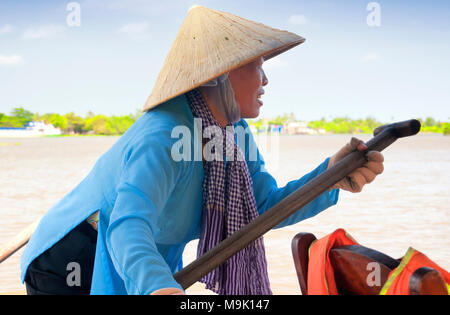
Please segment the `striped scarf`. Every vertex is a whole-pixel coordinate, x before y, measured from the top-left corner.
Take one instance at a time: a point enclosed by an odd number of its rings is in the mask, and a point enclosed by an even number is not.
[[[246,225],[258,216],[256,202],[253,192],[253,183],[242,150],[236,145],[234,129],[231,124],[222,129],[211,113],[199,90],[195,89],[186,94],[193,116],[202,120],[202,131],[211,126],[220,127],[223,135],[222,152],[223,159],[213,159],[204,163],[203,195],[202,228],[197,251],[197,258],[213,248],[223,240]],[[201,279],[208,289],[218,294],[229,295],[261,295],[272,294],[267,272],[267,266],[262,236],[248,246],[230,258],[221,265]],[[210,150],[213,154],[215,146]]]

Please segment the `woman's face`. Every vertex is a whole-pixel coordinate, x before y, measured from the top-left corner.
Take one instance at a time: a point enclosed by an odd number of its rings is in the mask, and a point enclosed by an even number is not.
[[[240,106],[241,118],[256,118],[259,114],[259,110],[263,103],[260,98],[264,93],[263,85],[264,86],[268,84],[268,80],[262,68],[263,58],[260,58],[255,61],[234,70],[229,73],[229,78],[234,91],[236,100]]]

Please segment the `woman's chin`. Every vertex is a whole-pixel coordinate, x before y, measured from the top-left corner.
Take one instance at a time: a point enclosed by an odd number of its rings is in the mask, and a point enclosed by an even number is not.
[[[241,106],[241,118],[251,119],[256,118],[258,117],[260,113],[260,109],[262,105],[262,101],[257,100],[257,101],[253,103],[251,107],[249,106],[243,109]]]
[[[258,117],[259,115],[259,110],[256,112],[244,114],[241,114],[241,118],[248,119],[253,119]]]

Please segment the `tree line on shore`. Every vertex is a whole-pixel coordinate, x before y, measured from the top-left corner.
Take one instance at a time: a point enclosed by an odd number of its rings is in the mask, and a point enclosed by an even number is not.
[[[119,116],[107,116],[90,112],[84,117],[76,115],[72,112],[63,115],[55,113],[49,113],[41,115],[37,113],[36,114],[21,107],[19,108],[14,108],[9,116],[2,113],[0,113],[0,127],[19,128],[24,127],[29,121],[43,121],[48,124],[52,124],[55,128],[60,128],[63,134],[77,134],[114,135],[122,135],[142,114],[138,111],[134,114]]]
[[[330,120],[323,118],[319,120],[306,122],[308,127],[315,130],[324,129],[327,133],[338,134],[371,134],[375,128],[387,124],[379,121],[371,116],[364,119],[352,119],[348,117],[338,117]],[[426,119],[417,118],[421,123],[421,132],[440,133],[446,135],[450,135],[450,123],[438,121],[431,117],[424,118]],[[249,121],[249,125],[252,125],[259,129],[264,125],[287,125],[288,123],[297,121],[293,113],[285,114],[272,119],[261,119]]]
[[[0,112],[0,127],[13,128],[19,128],[24,127],[29,121],[42,121],[53,124],[56,128],[60,128],[63,134],[121,135],[143,114],[138,110],[133,114],[118,116],[107,116],[90,112],[84,117],[76,115],[72,112],[63,115],[55,113],[49,113],[41,115],[27,110],[22,107],[18,107],[13,109],[9,116]],[[308,122],[308,127],[316,130],[323,129],[328,133],[345,134],[372,133],[375,128],[384,124],[372,117],[368,117],[364,119],[351,119],[347,117],[341,117],[328,120],[324,118],[320,120]],[[442,133],[446,135],[450,135],[450,123],[438,121],[431,117],[423,119],[418,119],[422,125],[421,132],[425,132]],[[285,125],[291,122],[297,121],[293,113],[282,115],[272,119],[268,119],[248,120],[249,125],[252,125],[259,129],[264,125]]]

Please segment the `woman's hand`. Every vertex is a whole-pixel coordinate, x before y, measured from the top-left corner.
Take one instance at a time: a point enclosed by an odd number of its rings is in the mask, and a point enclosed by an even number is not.
[[[362,189],[365,184],[370,183],[376,178],[376,176],[382,173],[384,169],[383,163],[384,159],[383,155],[377,151],[368,151],[367,156],[368,162],[351,173],[346,177],[334,185],[330,190],[339,188],[345,190],[355,193],[361,192]],[[350,142],[346,144],[343,148],[330,158],[327,169],[331,167],[347,155],[356,149],[363,151],[367,149],[367,147],[362,140],[352,137]]]
[[[185,295],[185,293],[183,290],[176,288],[164,288],[157,290],[151,293],[150,295]]]

